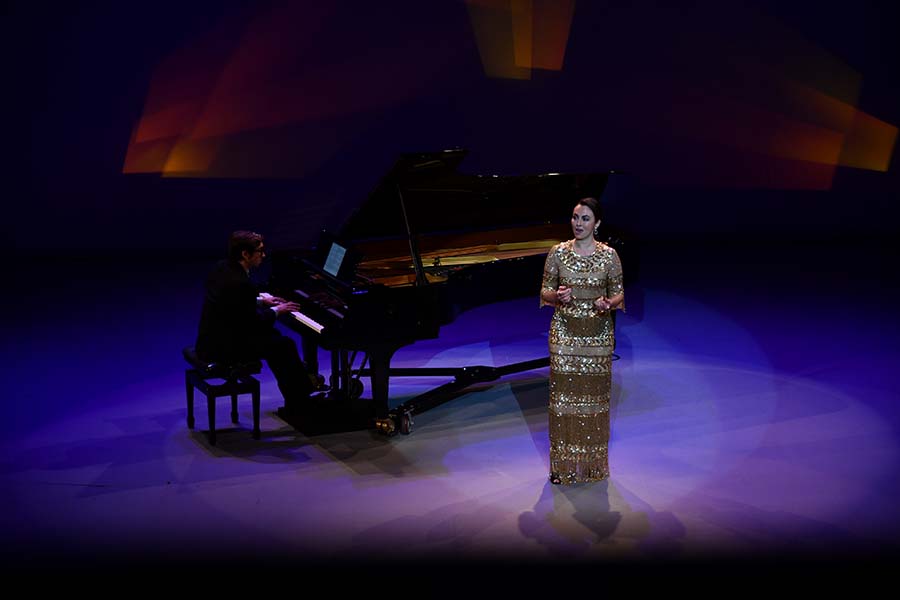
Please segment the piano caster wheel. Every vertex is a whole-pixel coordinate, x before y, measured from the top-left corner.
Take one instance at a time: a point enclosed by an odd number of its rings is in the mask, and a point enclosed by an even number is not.
[[[383,419],[375,419],[375,426],[376,430],[385,435],[390,436],[394,436],[397,432],[395,423],[392,418],[388,417]]]
[[[412,416],[410,412],[404,412],[400,418],[399,427],[400,433],[406,435],[410,434],[413,423]]]
[[[348,395],[351,400],[355,400],[361,397],[363,392],[363,384],[360,380],[352,377],[349,381]]]

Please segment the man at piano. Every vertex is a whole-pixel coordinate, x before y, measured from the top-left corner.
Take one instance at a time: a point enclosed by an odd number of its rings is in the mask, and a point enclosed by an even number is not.
[[[308,398],[313,389],[312,379],[293,339],[282,335],[274,325],[277,317],[284,313],[298,310],[298,305],[267,294],[260,295],[250,278],[250,271],[260,266],[266,254],[263,236],[252,231],[235,231],[229,236],[227,258],[217,263],[208,276],[205,287],[205,294],[195,348],[200,360],[230,364],[264,359],[275,377],[287,407],[297,406]]]

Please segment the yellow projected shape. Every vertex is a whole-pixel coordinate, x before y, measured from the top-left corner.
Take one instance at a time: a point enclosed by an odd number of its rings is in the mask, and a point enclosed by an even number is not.
[[[898,132],[898,128],[860,111],[856,111],[851,128],[847,135],[840,155],[839,164],[847,166],[886,172],[889,167]]]
[[[466,0],[468,11],[485,73],[491,78],[530,79],[532,69],[562,70],[574,8],[574,0]]]

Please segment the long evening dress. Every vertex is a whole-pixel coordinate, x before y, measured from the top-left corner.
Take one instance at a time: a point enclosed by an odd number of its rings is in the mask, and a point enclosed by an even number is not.
[[[608,454],[610,423],[611,362],[614,345],[614,328],[610,311],[599,312],[592,303],[600,296],[611,297],[623,292],[621,263],[615,249],[595,240],[595,251],[587,257],[575,253],[574,239],[555,245],[549,252],[545,263],[542,290],[556,290],[561,284],[572,288],[571,302],[556,307],[552,318],[549,335],[550,371],[549,427],[550,447],[550,473],[559,477],[562,484],[601,480],[609,477]]]

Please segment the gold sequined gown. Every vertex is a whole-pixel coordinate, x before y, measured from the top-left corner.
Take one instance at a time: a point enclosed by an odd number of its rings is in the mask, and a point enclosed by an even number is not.
[[[602,480],[609,476],[608,449],[610,429],[611,362],[614,343],[613,321],[609,311],[601,313],[592,304],[600,296],[611,297],[623,292],[621,263],[615,249],[595,240],[595,250],[590,256],[580,256],[575,252],[573,239],[556,245],[549,252],[545,263],[542,290],[556,290],[561,284],[572,288],[571,302],[555,307],[549,334],[550,374],[549,426],[550,448],[550,472],[559,476],[562,483],[571,483]]]

